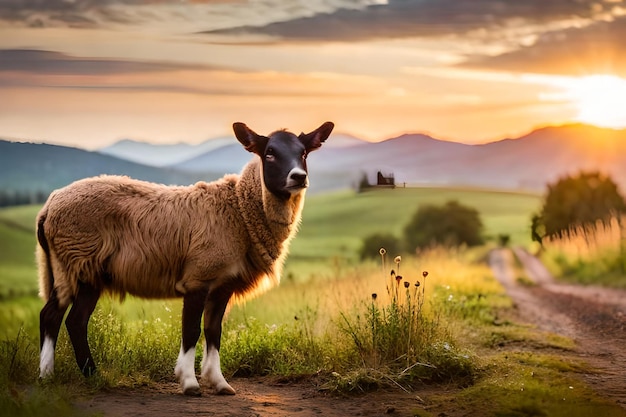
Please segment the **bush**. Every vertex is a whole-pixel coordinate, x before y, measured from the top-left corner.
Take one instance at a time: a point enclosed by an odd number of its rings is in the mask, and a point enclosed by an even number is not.
[[[399,253],[401,245],[400,240],[391,234],[389,233],[378,233],[367,236],[363,241],[363,243],[359,253],[361,260],[380,257],[379,250],[384,247],[389,253]]]
[[[461,384],[471,382],[474,376],[475,369],[470,356],[458,350],[445,328],[440,322],[438,315],[432,316],[425,312],[425,290],[428,273],[424,271],[420,279],[408,280],[392,271],[388,279],[386,297],[372,294],[370,302],[350,314],[342,312],[338,324],[340,332],[347,338],[348,348],[353,350],[352,362],[362,364],[362,368],[355,368],[353,364],[345,375],[335,374],[337,389],[343,390],[376,388],[388,381],[398,385],[426,382],[447,382],[454,381]],[[399,272],[401,257],[396,257],[394,261]]]
[[[272,325],[264,324],[252,317],[246,319],[246,322],[228,330],[223,334],[222,348],[222,363],[224,371],[228,374],[240,376],[267,375],[278,375],[287,376],[303,374],[314,374],[324,366],[324,358],[323,345],[320,340],[312,335],[306,321],[299,320],[292,324]]]
[[[417,248],[422,249],[435,245],[454,247],[464,245],[475,246],[483,243],[482,231],[483,225],[477,210],[463,205],[455,201],[449,201],[444,206],[426,205],[420,206],[404,230],[407,250],[412,251]]]
[[[596,231],[599,224],[608,227],[612,219],[626,212],[626,202],[620,194],[616,183],[609,177],[604,176],[597,172],[581,173],[575,177],[568,176],[548,186],[548,191],[540,213],[534,214],[531,220],[531,229],[532,239],[541,243],[544,237],[553,238],[561,238],[573,235],[581,235],[586,236]]]

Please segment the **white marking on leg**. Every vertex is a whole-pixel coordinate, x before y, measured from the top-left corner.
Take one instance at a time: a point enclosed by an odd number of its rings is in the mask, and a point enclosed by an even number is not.
[[[195,376],[195,370],[194,366],[195,358],[195,347],[190,348],[189,350],[185,352],[182,345],[181,346],[175,369],[175,374],[179,380],[184,395],[200,395],[200,390],[198,382]]]
[[[53,374],[54,369],[54,365],[55,345],[54,341],[51,337],[46,335],[43,342],[42,347],[40,354],[40,378],[44,378],[49,376]]]
[[[214,387],[219,394],[224,394],[231,395],[235,394],[235,390],[227,383],[221,371],[219,352],[213,345],[204,349],[204,354],[202,364],[202,379],[207,381],[210,385]]]

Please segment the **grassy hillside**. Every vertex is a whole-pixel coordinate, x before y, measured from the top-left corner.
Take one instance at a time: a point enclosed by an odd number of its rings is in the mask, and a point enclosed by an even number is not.
[[[190,184],[202,179],[218,178],[218,175],[208,176],[203,176],[181,172],[172,169],[151,167],[138,164],[109,156],[74,148],[44,144],[24,143],[11,142],[0,140],[0,188],[4,189],[34,192],[38,191],[47,192],[66,185],[78,179],[103,174],[113,174],[126,175],[139,179],[168,184]]]
[[[450,200],[457,200],[462,204],[476,208],[480,213],[488,236],[494,237],[500,234],[509,234],[513,243],[522,244],[530,244],[530,214],[538,209],[540,202],[540,197],[536,195],[485,190],[457,188],[398,188],[376,190],[358,194],[348,192],[315,196],[307,199],[300,233],[292,245],[290,261],[336,257],[354,258],[364,237],[376,232],[389,232],[401,238],[405,226],[418,207],[423,204],[442,204]]]
[[[494,236],[502,233],[510,234],[513,242],[522,244],[530,242],[528,228],[530,213],[538,208],[539,198],[533,195],[466,189],[412,188],[392,190],[388,189],[372,191],[360,194],[345,192],[308,197],[303,216],[301,231],[293,242],[286,272],[305,279],[310,274],[322,272],[333,266],[331,261],[354,262],[363,237],[375,232],[388,231],[400,237],[403,228],[420,204],[441,204],[451,199],[456,199],[479,210],[484,221],[487,234]],[[25,206],[0,210],[0,297],[35,294],[37,286],[37,281],[34,257],[35,239],[35,216],[40,206]]]
[[[24,206],[0,209],[0,299],[23,295],[35,294],[37,290],[37,279],[34,253],[35,249],[35,218],[40,206]]]
[[[354,392],[389,386],[422,392],[423,383],[431,385],[442,395],[429,395],[429,401],[459,404],[459,409],[476,410],[476,415],[543,415],[558,416],[597,415],[622,415],[620,406],[609,404],[581,383],[579,374],[587,370],[584,364],[553,354],[571,348],[573,342],[507,320],[513,305],[486,265],[472,261],[466,252],[435,250],[422,255],[402,257],[402,274],[410,288],[387,292],[390,277],[375,262],[354,263],[350,269],[336,270],[332,280],[291,281],[245,304],[234,306],[223,327],[221,359],[225,376],[268,375],[284,378],[311,376],[311,383],[325,390]],[[0,300],[0,405],[0,415],[78,415],[70,404],[111,388],[135,388],[174,381],[172,369],[180,344],[181,300],[139,300],[131,297],[122,304],[109,299],[101,300],[90,322],[90,344],[101,373],[86,381],[78,371],[65,329],[60,334],[52,383],[38,383],[38,318],[41,301],[32,296],[12,297]],[[525,231],[528,217],[540,202],[536,196],[449,189],[410,189],[373,192],[358,195],[343,193],[309,198],[300,236],[295,240],[289,266],[303,271],[334,263],[336,258],[354,259],[361,236],[381,230],[399,233],[419,203],[441,203],[453,198],[477,208],[482,214],[489,234],[509,233],[518,244],[527,239]],[[37,286],[33,260],[35,206],[0,210],[0,288],[6,290],[22,284],[33,290]],[[532,345],[531,353],[523,350]]]

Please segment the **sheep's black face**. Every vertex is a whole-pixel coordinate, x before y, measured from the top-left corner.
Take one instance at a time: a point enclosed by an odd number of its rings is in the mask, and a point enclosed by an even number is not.
[[[308,187],[308,173],[306,163],[307,152],[304,145],[294,134],[285,131],[281,131],[270,135],[262,157],[264,183],[269,191],[279,196],[288,197],[292,194],[297,193]]]
[[[319,148],[324,141],[328,138],[334,126],[331,122],[327,122],[309,134],[302,134],[298,136],[286,131],[278,131],[273,133],[268,137],[257,135],[244,124],[236,122],[233,126],[236,136],[246,149],[258,155],[262,158],[264,182],[267,189],[274,194],[283,198],[288,198],[292,195],[300,192],[308,187],[308,174],[306,160],[308,153]]]

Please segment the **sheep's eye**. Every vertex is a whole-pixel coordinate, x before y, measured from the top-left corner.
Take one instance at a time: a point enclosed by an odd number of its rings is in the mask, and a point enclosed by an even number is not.
[[[305,151],[304,150],[301,157],[303,160],[307,158],[307,152]]]
[[[266,161],[270,161],[270,162],[275,160],[275,157],[273,148],[268,148],[266,152],[266,153],[265,157]]]

